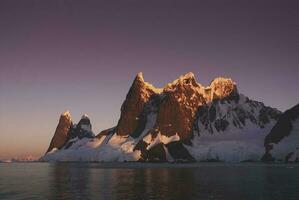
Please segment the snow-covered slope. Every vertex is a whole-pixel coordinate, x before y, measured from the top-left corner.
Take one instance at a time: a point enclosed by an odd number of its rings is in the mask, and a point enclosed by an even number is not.
[[[121,114],[117,126],[99,133],[96,137],[92,134],[90,121],[83,117],[78,124],[70,129],[67,140],[62,147],[54,148],[40,159],[47,161],[104,161],[108,162],[125,161],[201,161],[205,160],[232,161],[260,160],[264,153],[264,139],[278,119],[280,112],[274,108],[266,107],[263,103],[254,101],[239,93],[236,85],[231,79],[219,78],[213,80],[209,86],[205,87],[195,81],[194,73],[189,73],[168,84],[162,89],[156,88],[152,85],[144,81],[143,77],[140,72],[136,77],[121,108]]]
[[[299,162],[299,104],[296,105],[282,114],[277,122],[270,132],[266,137],[264,142],[265,146],[266,152],[263,158],[266,161],[284,161],[288,162],[291,161],[295,161]]]
[[[199,108],[197,115],[197,119],[194,126],[194,138],[191,146],[187,147],[193,157],[197,160],[239,161],[259,160],[264,153],[264,147],[263,142],[265,137],[275,123],[279,115],[279,111],[266,106],[262,103],[251,100],[241,94],[240,95],[229,99],[215,100],[208,104]]]

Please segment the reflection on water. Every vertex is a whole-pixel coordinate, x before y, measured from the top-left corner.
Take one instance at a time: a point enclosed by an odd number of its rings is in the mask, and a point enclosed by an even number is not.
[[[192,190],[198,190],[195,188],[194,175],[194,171],[189,169],[155,169],[148,168],[144,169],[137,169],[139,170],[130,169],[119,172],[118,170],[113,170],[111,174],[113,178],[114,194],[113,198],[118,199],[146,199],[144,198],[153,199],[181,199],[186,198],[188,199],[192,197]]]
[[[41,163],[34,163],[30,164],[0,164],[0,199],[131,199],[129,200],[139,199],[209,199],[299,199],[299,165],[283,165],[243,164],[236,165],[214,164],[203,164],[179,165],[179,166],[168,164],[157,165],[153,164],[101,164],[59,163],[55,164]]]
[[[72,164],[61,164],[54,164],[49,171],[50,183],[49,189],[51,190],[50,195],[51,193],[50,199],[84,199],[88,198],[90,194],[88,192],[90,180],[90,168],[78,165],[78,166]]]

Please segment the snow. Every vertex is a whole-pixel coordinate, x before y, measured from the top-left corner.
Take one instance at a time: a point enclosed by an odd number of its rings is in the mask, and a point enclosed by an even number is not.
[[[272,156],[276,159],[280,160],[284,160],[285,156],[287,156],[289,153],[294,152],[294,154],[290,160],[290,161],[294,160],[299,157],[299,119],[298,119],[291,124],[293,124],[293,128],[288,136],[284,138],[277,144],[273,144],[273,148],[270,152]]]
[[[156,122],[157,114],[158,113],[152,112],[147,115],[147,119],[145,127],[143,131],[140,136],[136,139],[136,144],[147,134],[149,130],[153,128]]]
[[[163,143],[165,145],[171,142],[178,141],[180,140],[180,138],[178,134],[176,133],[175,135],[168,137],[164,135],[163,135],[159,132],[156,137],[152,141],[152,136],[151,135],[147,137],[144,141],[145,141],[149,144],[146,149],[149,150],[153,147],[157,145],[158,144]]]
[[[274,124],[269,124],[263,129],[253,125],[245,129],[231,129],[220,134],[204,134],[200,136],[195,136],[192,142],[194,144],[191,146],[184,145],[190,153],[197,161],[214,160],[224,161],[231,162],[237,162],[249,160],[259,161],[265,152],[264,145],[264,138],[269,132],[273,125]]]
[[[299,148],[298,146],[294,152],[294,154],[292,154],[292,155],[288,161],[294,162],[295,161],[299,159]]]
[[[81,126],[81,130],[82,129],[88,132],[91,132],[91,125],[90,124],[86,125],[88,124],[81,124],[80,128]]]
[[[50,151],[49,150],[48,154],[51,154],[57,151],[58,149],[56,147],[54,148]]]
[[[141,157],[141,151],[138,150],[134,151],[135,144],[137,144],[137,140],[131,137],[126,137],[118,135],[114,133],[109,135],[101,137],[100,139],[96,138],[84,138],[80,140],[78,138],[74,138],[70,141],[74,143],[67,149],[62,149],[60,150],[54,149],[41,158],[46,161],[86,161],[91,162],[95,161],[112,162],[135,161],[139,160]],[[173,141],[177,141],[180,139],[178,134],[170,137],[164,136],[159,133],[155,140],[152,142],[151,147],[159,143],[167,144]],[[168,152],[167,158],[169,161],[173,160]],[[147,138],[152,135],[148,134],[145,138]]]
[[[147,143],[148,144],[150,144],[152,140],[152,136],[153,135],[150,134],[146,135],[143,139],[143,141]]]
[[[66,149],[62,149],[60,150],[54,149],[41,158],[45,161],[84,161],[91,162],[96,161],[113,162],[132,161],[136,161],[140,159],[141,153],[140,151],[133,151],[134,146],[133,145],[134,139],[130,138],[119,136],[115,134],[110,135],[101,137],[100,139],[96,138],[84,138],[80,140],[75,141],[70,148]]]
[[[228,103],[220,103],[216,104],[216,119],[221,118],[227,120],[229,124],[226,130],[218,132],[214,126],[214,122],[211,123],[213,134],[210,129],[205,129],[199,119],[198,124],[200,130],[199,135],[195,134],[191,146],[184,145],[189,152],[197,161],[216,160],[231,162],[237,162],[249,160],[259,161],[265,152],[264,145],[264,139],[276,121],[273,120],[263,128],[260,128],[257,123],[252,122],[249,118],[245,120],[245,125],[240,128],[233,125],[233,121],[238,119],[233,109],[236,107],[241,107],[246,111],[250,111],[257,120],[259,112],[262,107],[259,103],[250,104],[246,102],[245,96],[240,95],[240,99],[239,103],[232,102]],[[77,137],[70,140],[73,144],[67,149],[54,149],[41,158],[46,161],[96,161],[111,162],[136,161],[140,159],[141,155],[141,151],[134,151],[134,148],[141,139],[148,144],[147,149],[148,150],[161,143],[165,145],[171,142],[179,141],[180,138],[178,134],[168,137],[159,131],[154,139],[151,134],[147,133],[154,128],[157,116],[157,107],[150,105],[144,130],[138,138],[133,138],[129,136],[120,136],[114,133],[97,138],[84,138],[80,140]],[[272,153],[280,158],[287,153],[296,149],[299,145],[294,141],[299,141],[299,134],[292,134],[289,137],[284,139],[278,144],[274,146]],[[167,160],[171,162],[173,159],[164,145]],[[82,125],[81,128],[88,130],[89,126]],[[296,154],[290,159],[295,159],[299,153],[298,149]],[[299,127],[295,127],[293,131],[298,131]],[[172,124],[167,125],[172,126]]]
[[[194,79],[194,73],[187,73],[171,83],[164,88],[164,92],[176,90],[178,85],[185,84],[189,84],[193,92],[190,98],[195,101],[198,96],[203,95],[208,106],[215,105],[216,113],[216,119],[226,120],[229,124],[224,131],[221,130],[217,131],[215,127],[215,121],[208,121],[207,128],[199,119],[197,123],[199,130],[199,134],[195,134],[192,142],[192,146],[184,145],[189,152],[197,161],[214,160],[233,162],[238,162],[248,160],[252,160],[259,161],[265,152],[264,143],[265,136],[269,133],[276,120],[272,120],[264,128],[260,128],[259,123],[259,114],[264,105],[261,103],[253,101],[247,101],[247,97],[241,94],[238,102],[212,102],[214,93],[217,97],[224,97],[234,90],[235,84],[231,79],[218,78],[211,82],[210,86],[204,87],[197,83],[194,86],[192,82],[185,80]],[[149,150],[158,144],[164,144],[163,147],[166,153],[166,157],[169,162],[174,160],[165,145],[172,142],[181,140],[178,134],[168,137],[159,131],[155,138],[148,132],[155,127],[158,109],[157,105],[148,102],[149,109],[147,112],[145,127],[138,138],[133,138],[129,136],[122,136],[118,135],[111,130],[112,134],[104,135],[100,138],[84,138],[80,139],[77,137],[67,141],[73,144],[67,149],[54,149],[42,157],[42,160],[49,161],[96,161],[111,162],[136,161],[141,158],[141,151],[138,150],[134,151],[135,146],[142,140],[148,144],[146,149]],[[271,153],[276,156],[283,157],[290,152],[296,151],[291,159],[294,161],[299,154],[298,144],[299,138],[299,122],[294,129],[289,137],[283,139],[279,144],[275,144]],[[142,87],[141,97],[147,100],[150,94],[147,89],[156,92],[162,100],[167,93],[162,93],[163,89],[157,88],[150,84],[144,81],[142,73],[139,73],[136,78],[143,82],[146,87]],[[177,95],[176,99],[188,109],[192,112],[196,111],[193,102],[188,103],[185,95]],[[238,115],[238,111],[249,115],[255,119],[251,121],[247,115],[245,118],[245,125],[242,124]],[[91,126],[82,124],[81,128],[87,131],[91,132]],[[81,119],[89,119],[88,115],[84,114]],[[69,110],[62,115],[70,117]],[[137,116],[135,120],[140,120]],[[167,126],[172,126],[172,124],[167,124]]]
[[[68,139],[68,143],[77,141],[77,140],[80,138],[77,137],[73,138],[69,140]]]
[[[89,116],[86,114],[85,114],[80,118],[83,119],[89,119]]]
[[[259,115],[261,110],[264,106],[262,103],[253,101],[246,101],[246,97],[240,93],[240,98],[238,103],[233,101],[227,102],[214,102],[213,105],[216,111],[216,116],[214,121],[207,121],[207,124],[201,122],[201,119],[198,120],[198,133],[201,135],[222,134],[224,132],[229,132],[239,130],[256,128],[254,129],[260,129],[260,126],[265,126],[260,120]],[[220,120],[220,119],[228,122],[228,125],[224,131],[222,130],[217,131],[215,124],[216,120]],[[246,114],[243,119],[245,119],[245,124],[242,123],[239,112]],[[269,117],[270,123],[268,124],[273,124],[277,121]],[[212,103],[208,104],[209,108],[212,106]],[[209,112],[208,115],[209,117]]]

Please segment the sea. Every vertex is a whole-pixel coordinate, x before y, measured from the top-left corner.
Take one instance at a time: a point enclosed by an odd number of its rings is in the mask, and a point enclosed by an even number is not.
[[[140,200],[144,199],[161,200],[217,199],[240,200],[246,199],[261,200],[299,200],[299,164],[231,163],[191,163],[187,164],[155,163],[44,163],[35,162],[33,163],[0,163],[0,200],[43,200],[47,199],[52,200],[84,200],[93,199],[100,200],[104,199],[111,200],[117,199],[126,200]]]

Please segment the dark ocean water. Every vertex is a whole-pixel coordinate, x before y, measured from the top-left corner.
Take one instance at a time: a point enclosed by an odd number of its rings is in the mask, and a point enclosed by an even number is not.
[[[144,199],[176,199],[180,200],[195,199],[265,199],[270,200],[299,199],[299,165],[246,163],[240,164],[209,163],[191,164],[156,164],[124,163],[120,164],[110,163],[108,164],[96,163],[0,163],[0,200],[39,199],[121,199],[135,200]]]

